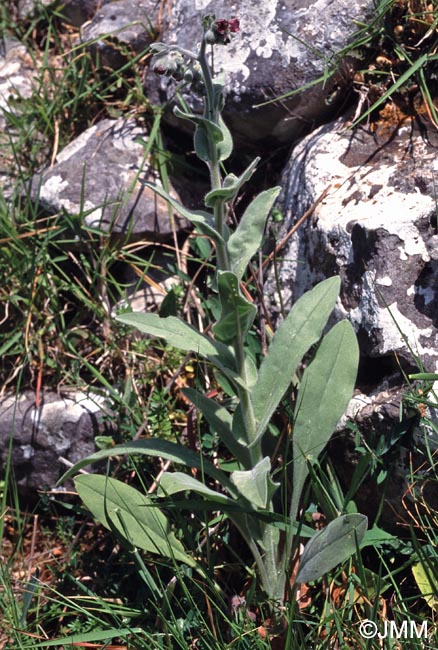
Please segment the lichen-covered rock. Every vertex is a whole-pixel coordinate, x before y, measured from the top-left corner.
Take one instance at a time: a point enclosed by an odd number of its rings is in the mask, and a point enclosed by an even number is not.
[[[151,190],[141,185],[139,179],[160,183],[145,160],[144,148],[135,138],[148,139],[144,128],[133,119],[121,119],[117,120],[104,120],[88,129],[59,153],[54,166],[35,176],[31,186],[31,195],[49,215],[64,210],[73,215],[82,215],[85,225],[115,234],[128,235],[133,238],[146,237],[160,239],[172,233],[172,226],[166,201]],[[175,215],[176,229],[186,226],[185,222]]]
[[[328,119],[345,101],[345,89],[351,78],[348,66],[324,84],[317,83],[286,99],[258,108],[253,107],[318,80],[324,72],[328,59],[347,45],[356,29],[355,21],[364,22],[373,10],[374,4],[368,0],[336,0],[252,0],[241,7],[231,0],[225,0],[221,3],[205,0],[175,0],[166,30],[160,40],[195,51],[201,32],[201,16],[215,13],[217,18],[239,17],[241,29],[229,45],[215,48],[215,69],[226,73],[229,92],[224,114],[225,120],[232,131],[246,145],[270,147],[293,141],[313,128],[315,124]],[[145,79],[146,94],[152,101],[165,103],[174,97],[174,84],[167,78],[159,78],[150,70]],[[196,108],[196,97],[185,95],[186,100]]]
[[[129,0],[116,0],[116,1],[102,5],[91,20],[85,24],[81,32],[81,39],[85,42],[90,42],[89,48],[99,65],[117,69],[127,62],[127,50],[136,55],[146,51],[147,47],[154,41],[157,34],[158,17],[160,4],[153,0],[137,0],[133,2]]]
[[[433,143],[418,133],[410,122],[391,134],[384,131],[373,134],[361,128],[353,132],[345,129],[342,121],[315,130],[295,148],[283,176],[283,190],[279,205],[285,216],[282,236],[297,218],[327,189],[327,196],[316,208],[312,219],[302,226],[282,251],[278,269],[279,282],[286,307],[320,280],[335,274],[342,277],[342,294],[337,309],[337,316],[349,318],[358,334],[362,355],[369,357],[381,357],[395,352],[408,363],[414,364],[413,355],[418,355],[426,368],[432,371],[438,368],[438,245],[435,183],[436,148]],[[275,283],[272,275],[267,285],[275,312]]]
[[[12,437],[12,452],[11,463],[20,496],[33,503],[38,497],[38,490],[53,489],[58,479],[67,469],[61,458],[73,463],[95,451],[94,437],[98,434],[106,433],[102,422],[100,398],[78,393],[69,397],[60,397],[55,393],[44,393],[39,409],[35,404],[35,393],[25,392],[17,396],[6,397],[0,401],[0,475],[3,480]]]

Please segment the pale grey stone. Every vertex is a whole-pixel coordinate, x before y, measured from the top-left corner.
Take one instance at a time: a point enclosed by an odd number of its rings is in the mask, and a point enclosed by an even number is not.
[[[86,225],[116,234],[138,238],[145,237],[157,239],[169,236],[172,232],[172,226],[166,201],[156,195],[154,191],[141,185],[140,180],[148,180],[159,185],[159,180],[145,159],[144,148],[136,138],[148,139],[146,129],[133,119],[120,118],[116,120],[105,120],[89,128],[59,153],[54,166],[35,176],[31,188],[31,195],[45,211],[51,214],[65,210],[72,215],[81,215]],[[176,228],[185,227],[187,222],[174,215]],[[172,189],[172,195],[178,199],[177,193]]]
[[[12,451],[11,462],[15,480],[21,497],[30,502],[34,502],[38,497],[38,491],[54,488],[58,479],[67,469],[63,459],[74,463],[95,451],[94,439],[96,435],[111,432],[103,422],[103,400],[100,396],[78,392],[63,396],[48,391],[42,394],[40,407],[36,408],[34,392],[26,391],[17,396],[13,395],[0,399],[0,475],[3,479],[12,439]]]
[[[317,207],[312,218],[306,222],[290,240],[281,254],[278,266],[279,281],[286,309],[307,290],[326,277],[339,274],[342,280],[342,293],[337,308],[337,318],[349,317],[358,334],[363,356],[381,357],[395,352],[408,363],[415,365],[414,355],[418,355],[429,370],[438,369],[438,306],[437,285],[438,263],[436,259],[436,203],[433,166],[437,150],[408,124],[385,142],[361,129],[354,133],[345,129],[342,120],[315,131],[295,147],[282,179],[282,194],[278,205],[286,216],[279,240],[301,215],[327,189],[328,195]],[[279,308],[273,275],[266,284],[273,310]]]
[[[99,8],[92,19],[84,25],[81,31],[81,38],[84,43],[89,42],[88,48],[100,66],[116,69],[124,65],[127,61],[126,50],[130,50],[132,54],[146,53],[147,47],[156,39],[158,15],[162,3],[156,0],[137,0],[133,2],[129,0],[115,0],[114,2],[106,3]]]

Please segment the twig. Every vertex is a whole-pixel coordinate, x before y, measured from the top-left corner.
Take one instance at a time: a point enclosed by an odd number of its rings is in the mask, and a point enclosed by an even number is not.
[[[289,231],[285,237],[278,243],[274,250],[268,256],[264,261],[262,265],[262,270],[264,270],[267,266],[274,258],[285,245],[291,237],[306,220],[311,217],[316,208],[325,198],[330,190],[332,186],[330,184],[321,194],[316,200],[305,212],[302,216],[293,226]]]

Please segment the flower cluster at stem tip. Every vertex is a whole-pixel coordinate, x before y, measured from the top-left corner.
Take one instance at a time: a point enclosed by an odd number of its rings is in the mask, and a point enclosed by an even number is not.
[[[157,74],[171,77],[179,82],[189,83],[191,86],[191,90],[198,94],[203,94],[203,84],[201,67],[197,61],[186,57],[181,49],[176,46],[168,46],[162,43],[158,43],[153,45],[151,49],[155,52],[152,62],[152,70]],[[218,19],[213,15],[204,16],[202,23],[204,31],[203,38],[205,43],[209,45],[214,45],[219,44],[226,45],[230,43],[233,35],[240,30],[240,22],[235,16],[228,19]]]
[[[223,44],[225,45],[231,42],[232,34],[237,33],[240,29],[240,23],[237,18],[233,17],[229,20],[221,19],[216,20],[214,16],[209,16],[204,19],[204,25],[206,20],[213,18],[213,20],[204,34],[205,41],[209,44]]]

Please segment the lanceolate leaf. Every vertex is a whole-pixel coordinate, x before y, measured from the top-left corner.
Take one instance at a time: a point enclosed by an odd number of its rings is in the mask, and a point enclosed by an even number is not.
[[[252,257],[260,247],[262,242],[266,221],[270,211],[280,191],[281,187],[275,187],[259,194],[250,204],[245,211],[236,230],[230,237],[227,243],[227,247],[231,268],[240,281],[249,262]]]
[[[227,368],[234,371],[234,359],[232,354],[226,346],[202,334],[193,327],[176,317],[172,316],[161,318],[158,314],[143,312],[135,312],[118,315],[115,319],[121,322],[135,327],[145,334],[165,339],[171,345],[182,350],[191,351],[211,360],[214,365],[226,373]]]
[[[60,484],[86,466],[114,456],[136,454],[163,458],[188,467],[199,469],[222,485],[233,496],[237,496],[237,490],[226,474],[211,463],[192,450],[179,444],[166,440],[154,438],[153,439],[137,440],[121,445],[117,445],[110,449],[104,449],[94,453],[79,461],[64,474],[58,482]]]
[[[240,338],[245,336],[249,330],[254,320],[257,311],[255,306],[247,301],[240,293],[239,282],[236,276],[230,272],[227,271],[223,272],[218,272],[218,290],[220,299],[221,311],[221,315],[219,321],[212,327],[216,338],[224,342],[230,342],[237,336]]]
[[[263,532],[265,525],[260,519],[257,512],[253,513],[251,504],[250,495],[239,496],[234,500],[209,488],[199,481],[185,474],[178,472],[174,473],[166,472],[162,477],[160,483],[159,494],[162,496],[172,495],[184,491],[192,491],[201,495],[209,502],[211,508],[215,507],[216,509],[220,506],[221,511],[227,514],[240,531],[242,535],[249,544],[251,539],[260,543],[263,538]],[[274,535],[279,534],[274,529]]]
[[[343,414],[353,393],[359,358],[359,350],[354,330],[348,321],[342,321],[333,327],[323,339],[313,359],[305,371],[298,392],[294,416],[293,439],[293,490],[291,510],[291,517],[296,518],[300,496],[308,473],[307,462],[315,460],[324,448],[335,429],[336,425]]]
[[[181,561],[193,567],[197,564],[185,551],[183,546],[170,529],[170,525],[166,517],[153,503],[150,498],[122,482],[115,479],[100,475],[81,475],[75,478],[75,486],[83,502],[97,520],[110,530],[115,531],[132,545],[150,552]]]
[[[194,145],[197,156],[203,161],[208,163],[212,158],[212,153],[209,147],[216,146],[218,160],[221,161],[226,160],[232,152],[233,144],[231,135],[221,116],[219,118],[219,125],[222,135],[222,140],[217,141],[216,145],[209,139],[205,124],[202,123],[197,125],[194,137]]]
[[[83,632],[53,639],[46,639],[42,642],[38,643],[33,642],[34,649],[41,648],[45,650],[49,647],[63,646],[64,648],[75,647],[73,644],[76,644],[76,647],[83,647],[85,643],[100,641],[110,641],[114,638],[121,637],[130,637],[134,634],[140,635],[144,634],[144,629],[139,627],[135,628],[131,626],[127,628],[120,628],[119,626],[106,629],[96,629],[91,632]],[[90,647],[96,647],[95,643]]]
[[[170,496],[177,493],[185,491],[193,491],[203,496],[208,500],[217,503],[234,506],[235,502],[227,496],[209,488],[201,482],[189,475],[179,472],[165,472],[161,478],[158,493],[159,496]]]
[[[313,538],[307,543],[300,561],[296,582],[301,583],[309,582],[318,579],[338,565],[346,560],[358,549],[367,529],[367,516],[360,514],[347,514],[339,517],[330,522],[327,527],[315,534]]]
[[[274,412],[287,389],[298,366],[304,355],[320,338],[329,316],[334,307],[339,292],[340,282],[339,277],[332,277],[320,283],[312,290],[306,293],[297,301],[289,314],[277,330],[269,347],[268,352],[260,367],[258,379],[251,393],[251,398],[257,425],[257,436],[254,445],[260,440]]]
[[[189,210],[172,197],[162,188],[154,184],[145,181],[141,184],[151,189],[171,204],[175,210],[189,221],[194,224],[199,232],[209,237],[216,242],[223,243],[223,240],[217,231],[214,226],[214,217],[211,213],[199,210],[195,211]]]
[[[202,160],[207,163],[212,159],[212,153],[210,149],[213,145],[209,139],[205,129],[201,126],[197,125],[195,130],[194,137],[194,148],[197,156]]]
[[[175,116],[184,119],[190,120],[201,128],[204,129],[213,142],[218,143],[222,141],[224,136],[223,132],[220,126],[215,123],[204,116],[186,112],[181,110],[179,107],[175,107],[174,112]]]

